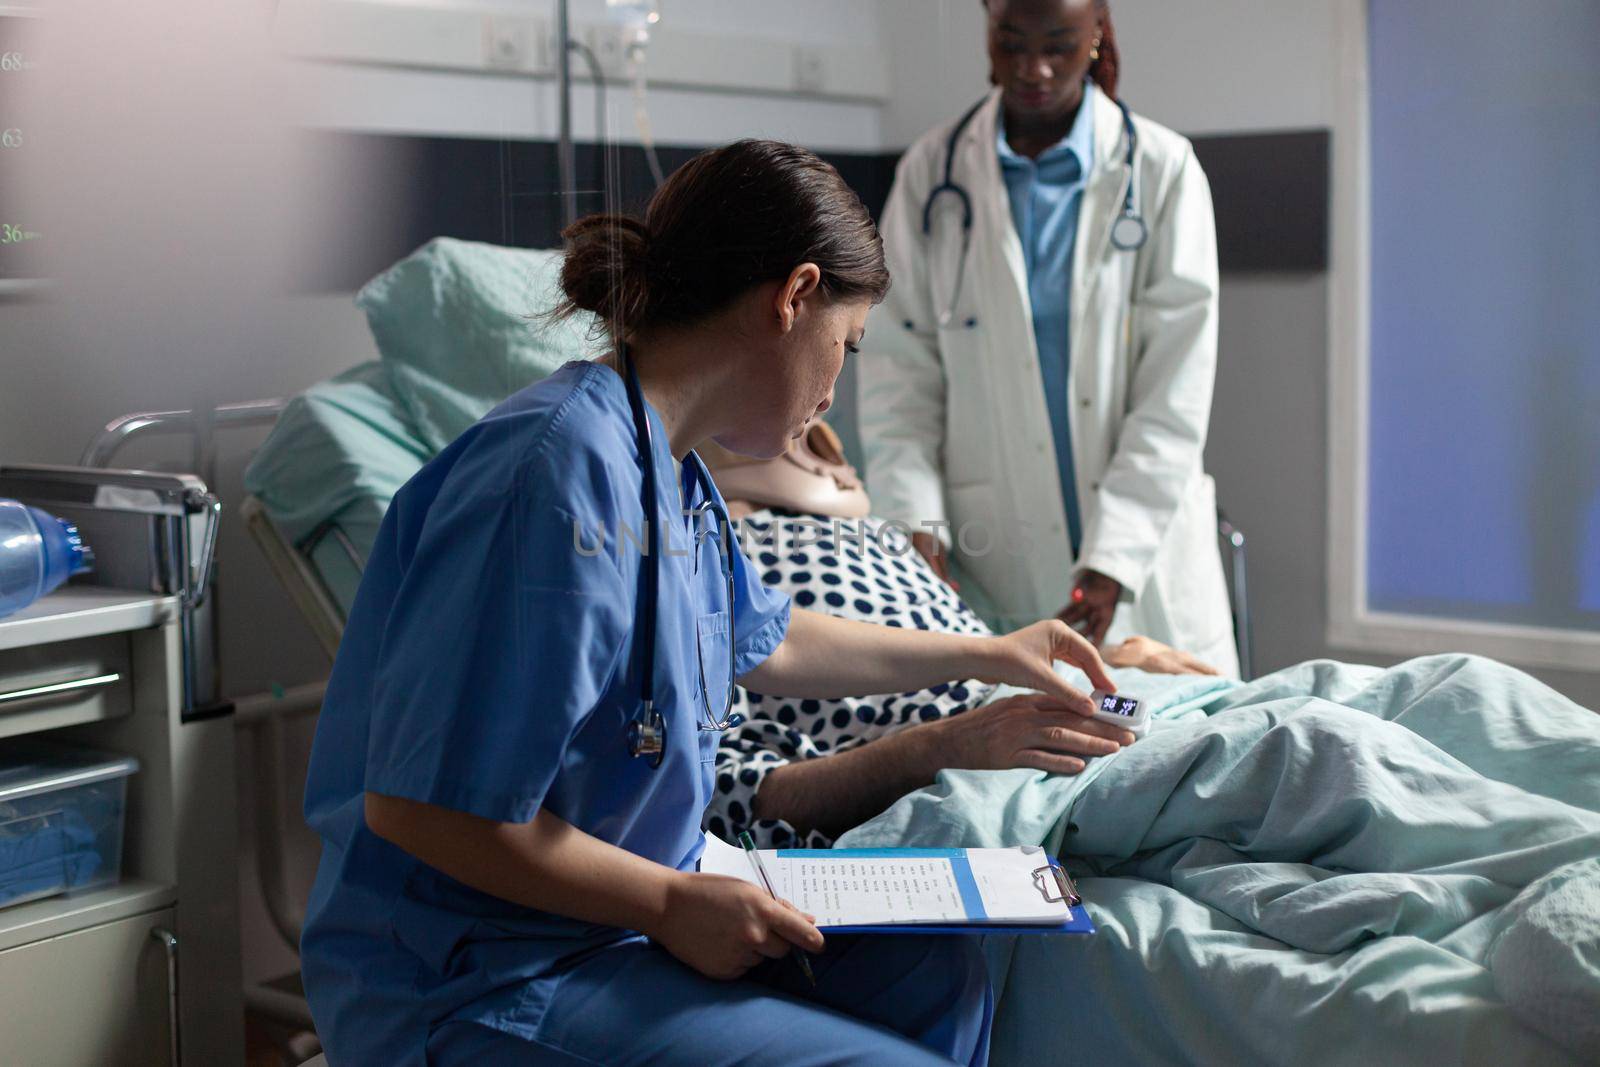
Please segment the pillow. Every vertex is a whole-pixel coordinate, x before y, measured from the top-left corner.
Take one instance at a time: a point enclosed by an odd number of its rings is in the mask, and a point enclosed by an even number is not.
[[[770,509],[753,513],[739,523],[747,556],[768,585],[788,592],[796,606],[832,615],[898,627],[986,636],[992,632],[896,532],[881,536],[883,519],[854,520],[782,513]],[[996,686],[974,680],[940,684],[917,692],[832,700],[796,699],[739,690],[732,708],[747,720],[723,734],[716,757],[716,781],[704,828],[730,843],[748,829],[761,847],[830,847],[831,839],[816,830],[803,835],[781,820],[755,820],[753,800],[766,776],[783,765],[853,748],[912,723],[928,722],[954,715],[987,702]]]
[[[289,540],[298,545],[326,520],[336,521],[365,560],[393,494],[429,459],[501,400],[586,352],[592,317],[583,316],[552,326],[538,316],[559,301],[560,251],[512,249],[439,237],[375,278],[357,294],[382,358],[356,367],[293,398],[247,470],[244,482]],[[360,574],[331,539],[319,547],[312,560],[342,607],[348,612]]]
[[[394,387],[417,435],[436,453],[510,394],[592,351],[592,316],[580,315],[553,326],[540,317],[558,303],[561,251],[513,248],[437,237],[381,274],[359,292],[355,302],[364,312],[384,363],[390,367]]]
[[[417,438],[397,401],[388,365],[370,361],[316,385],[291,400],[245,471],[244,482],[247,491],[258,497],[285,537],[298,545],[324,521],[371,509],[376,501],[379,516],[395,493],[433,454],[427,443]],[[377,531],[373,523],[351,523],[345,527],[365,559]]]

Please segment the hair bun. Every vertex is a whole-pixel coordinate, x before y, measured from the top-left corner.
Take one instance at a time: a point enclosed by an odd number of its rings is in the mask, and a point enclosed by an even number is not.
[[[745,140],[698,154],[676,170],[651,197],[643,220],[622,214],[600,214],[580,219],[564,231],[566,249],[560,279],[566,298],[550,317],[557,318],[581,309],[597,316],[597,326],[617,343],[635,342],[659,329],[700,323],[730,306],[759,283],[783,282],[800,264],[813,263],[820,271],[820,299],[882,300],[890,285],[880,238],[867,209],[834,168],[805,149],[775,141]]]
[[[615,338],[628,339],[644,321],[650,302],[647,267],[650,239],[649,231],[641,220],[624,214],[594,214],[578,220],[564,230],[565,256],[559,280],[566,298],[556,312],[559,316],[579,309],[594,314]]]

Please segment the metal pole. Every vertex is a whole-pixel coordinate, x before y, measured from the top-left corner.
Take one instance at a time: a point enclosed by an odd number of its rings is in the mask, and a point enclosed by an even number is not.
[[[558,169],[560,179],[564,226],[572,224],[576,219],[575,161],[571,125],[571,80],[570,57],[571,45],[568,0],[557,0],[556,50],[558,54],[559,109]]]

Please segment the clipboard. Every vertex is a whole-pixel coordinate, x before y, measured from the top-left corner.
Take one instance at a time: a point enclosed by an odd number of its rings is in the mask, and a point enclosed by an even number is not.
[[[1035,846],[1004,848],[940,848],[788,849],[760,850],[761,865],[772,884],[771,891],[817,917],[818,928],[826,933],[986,935],[1089,934],[1096,929],[1079,899],[1073,881],[1059,861]],[[727,875],[754,882],[749,854],[709,835],[699,868],[704,872]]]
[[[1074,882],[1056,857],[1046,857],[1048,863],[1033,870],[1033,876],[1044,898],[1050,902],[1068,902],[1070,917],[1066,922],[1042,924],[898,924],[818,926],[819,930],[827,934],[857,934],[890,935],[902,934],[935,935],[996,936],[1054,934],[1094,934],[1096,929],[1081,901]]]

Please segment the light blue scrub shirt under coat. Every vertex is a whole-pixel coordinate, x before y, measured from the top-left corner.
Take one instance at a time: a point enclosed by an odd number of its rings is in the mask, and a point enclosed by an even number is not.
[[[1034,331],[1045,398],[1053,436],[1073,555],[1077,555],[1081,545],[1082,522],[1073,463],[1068,386],[1073,260],[1081,204],[1093,155],[1093,120],[1087,91],[1067,136],[1034,159],[1015,153],[1007,141],[1002,107],[997,118],[997,152],[1010,203],[1014,225],[1023,247]]]
[[[729,619],[717,541],[707,537],[689,554],[686,521],[677,518],[661,570],[655,686],[669,732],[665,762],[657,770],[629,754],[624,731],[639,703],[635,611],[640,553],[631,545],[618,552],[618,521],[639,530],[642,470],[623,381],[609,368],[580,362],[516,394],[455,441],[399,491],[383,521],[331,676],[313,750],[305,804],[307,822],[322,836],[323,852],[302,941],[303,969],[317,1028],[335,1064],[421,1064],[431,1027],[451,1017],[532,1039],[560,965],[639,935],[536,911],[469,889],[368,831],[362,810],[366,791],[428,803],[503,822],[526,823],[542,807],[594,836],[672,868],[692,870],[702,849],[700,819],[713,789],[713,761],[720,734],[696,729],[703,716],[698,654],[715,697],[727,679]],[[735,552],[734,649],[736,674],[753,670],[786,636],[788,597],[766,589]],[[652,411],[658,485],[668,508],[675,475],[664,428]],[[704,502],[699,489],[684,479],[688,507]],[[592,546],[603,523],[606,550],[585,555]]]

